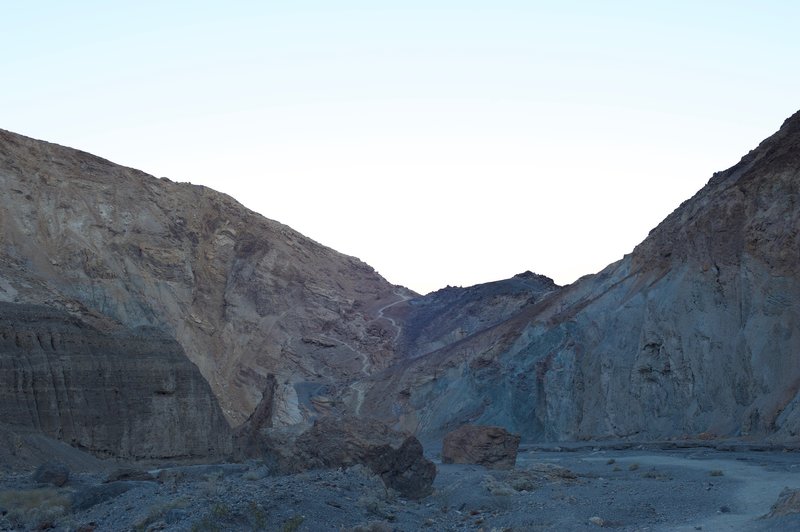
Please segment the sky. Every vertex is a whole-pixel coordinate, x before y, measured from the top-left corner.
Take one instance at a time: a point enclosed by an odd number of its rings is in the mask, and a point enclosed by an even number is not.
[[[249,208],[288,225],[319,242],[367,262],[390,281],[424,293],[449,285],[464,286],[505,278],[529,269],[565,285],[628,254],[663,218],[702,187],[714,172],[730,167],[800,107],[800,38],[797,31],[800,3],[788,1],[623,2],[619,1],[318,1],[134,2],[3,0],[0,11],[0,128],[83,150],[160,177],[201,184],[229,194]]]

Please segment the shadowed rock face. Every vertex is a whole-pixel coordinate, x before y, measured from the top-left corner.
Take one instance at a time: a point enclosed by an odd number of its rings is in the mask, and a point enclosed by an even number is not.
[[[436,438],[465,422],[505,426],[529,439],[564,440],[604,437],[652,439],[708,434],[791,440],[800,433],[800,256],[800,117],[799,113],[786,121],[781,130],[727,171],[716,174],[702,190],[672,213],[634,252],[596,275],[588,276],[525,307],[504,322],[417,359],[401,362],[363,385],[365,413],[389,419],[425,438]]]
[[[449,287],[392,307],[387,313],[393,313],[403,321],[397,344],[398,352],[408,357],[418,357],[459,341],[498,324],[518,313],[522,308],[533,304],[543,297],[559,288],[550,277],[524,272],[509,279],[487,283],[465,288]]]
[[[39,306],[0,303],[0,419],[11,428],[32,429],[97,454],[125,458],[178,458],[223,456],[231,451],[230,430],[207,383],[176,342],[157,331],[120,329],[112,332],[103,332],[66,313]]]
[[[53,304],[56,298],[70,303],[66,310],[100,314],[128,327],[156,326],[177,340],[211,385],[227,416],[235,425],[245,420],[258,402],[269,372],[277,376],[275,423],[298,423],[313,407],[302,391],[335,383],[345,385],[389,364],[397,331],[377,310],[415,294],[389,284],[365,263],[325,247],[280,224],[249,211],[229,197],[207,188],[159,179],[79,151],[0,131],[0,257],[0,301]],[[36,284],[47,284],[42,293],[29,293]],[[19,284],[20,275],[29,278],[25,287]],[[2,263],[12,265],[4,277]]]

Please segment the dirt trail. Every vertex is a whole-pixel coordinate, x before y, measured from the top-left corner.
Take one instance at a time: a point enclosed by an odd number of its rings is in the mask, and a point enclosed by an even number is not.
[[[388,321],[395,330],[395,340],[399,335],[402,327],[392,318],[383,314],[386,310],[394,306],[409,300],[412,297],[396,292],[393,293],[401,298],[386,304],[377,311],[376,320],[382,319]],[[354,404],[355,404],[354,410],[356,415],[360,415],[361,410],[365,396],[367,385],[358,381],[351,384],[349,387],[355,394]],[[343,343],[348,347],[357,353],[361,354],[363,358],[363,362],[361,370],[364,375],[369,375],[369,371],[370,365],[367,356],[354,349],[349,344]]]
[[[388,321],[396,330],[396,338],[398,334],[399,335],[401,328],[394,319],[388,316],[385,316],[384,312],[388,309],[399,304],[407,301],[413,298],[404,294],[397,293],[395,290],[394,294],[400,297],[401,299],[388,304],[378,310],[377,315],[377,319],[384,319]]]
[[[617,459],[620,464],[639,464],[643,467],[651,466],[660,467],[679,467],[709,472],[709,481],[713,482],[712,471],[718,472],[728,480],[738,481],[731,493],[730,512],[719,511],[715,516],[701,518],[698,522],[680,526],[670,526],[659,530],[682,531],[707,530],[722,531],[759,530],[763,527],[769,528],[769,523],[757,519],[767,513],[785,487],[800,489],[800,476],[797,468],[800,464],[793,460],[783,468],[767,468],[767,464],[759,464],[756,456],[744,461],[734,458],[697,458],[663,455],[636,454]],[[600,461],[606,458],[584,458],[588,461]]]

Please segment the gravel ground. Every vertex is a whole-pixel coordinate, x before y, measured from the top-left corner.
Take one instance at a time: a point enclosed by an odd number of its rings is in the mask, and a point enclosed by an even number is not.
[[[108,473],[74,473],[65,486],[44,488],[33,483],[30,473],[4,473],[0,481],[0,530],[48,528],[59,530],[159,530],[392,531],[457,531],[598,530],[604,527],[623,531],[698,530],[800,530],[800,514],[762,520],[784,487],[800,488],[800,454],[792,452],[722,452],[704,449],[685,449],[665,451],[584,449],[572,451],[522,451],[515,468],[509,471],[491,471],[479,466],[437,464],[439,470],[432,495],[419,501],[404,500],[383,486],[381,480],[362,467],[333,471],[319,471],[287,476],[274,476],[260,463],[186,466],[149,470],[153,478],[103,483]]]

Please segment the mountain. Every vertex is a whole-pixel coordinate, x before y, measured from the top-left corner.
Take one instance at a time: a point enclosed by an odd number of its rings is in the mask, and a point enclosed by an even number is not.
[[[432,442],[462,423],[496,424],[538,441],[736,437],[785,442],[800,434],[800,117],[799,112],[731,169],[715,174],[705,187],[663,221],[633,252],[600,272],[563,287],[533,272],[468,288],[448,287],[423,297],[388,282],[360,260],[340,254],[205,187],[159,179],[76,150],[0,131],[0,322],[0,414],[5,422],[52,436],[102,454],[139,458],[224,455],[231,449],[231,427],[248,419],[263,396],[266,402],[255,416],[278,428],[307,421],[321,413],[338,412],[382,419]]]
[[[550,278],[525,271],[509,279],[486,283],[466,288],[448,287],[422,297],[415,298],[387,309],[388,315],[394,315],[402,325],[396,344],[396,350],[405,357],[417,357],[425,355],[504,321],[526,306],[533,304],[544,296],[560,288]]]
[[[0,301],[41,305],[126,328],[151,327],[176,340],[209,383],[231,425],[241,423],[254,410],[270,373],[279,377],[274,420],[279,424],[297,423],[314,410],[311,398],[324,397],[330,387],[346,387],[355,380],[390,365],[397,328],[380,314],[382,308],[417,295],[405,288],[391,285],[365,263],[322,246],[286,226],[253,213],[229,197],[205,187],[176,183],[115,164],[83,152],[0,130],[0,185],[5,192],[0,200],[0,263],[5,265],[0,278]]]
[[[715,174],[704,188],[668,216],[632,253],[597,274],[584,277],[572,285],[552,291],[502,321],[416,358],[407,358],[362,383],[363,414],[382,417],[431,441],[464,422],[500,424],[530,439],[552,441],[609,438],[739,437],[788,441],[800,433],[800,165],[800,116],[799,112],[731,169]],[[448,312],[465,314],[454,306]]]

